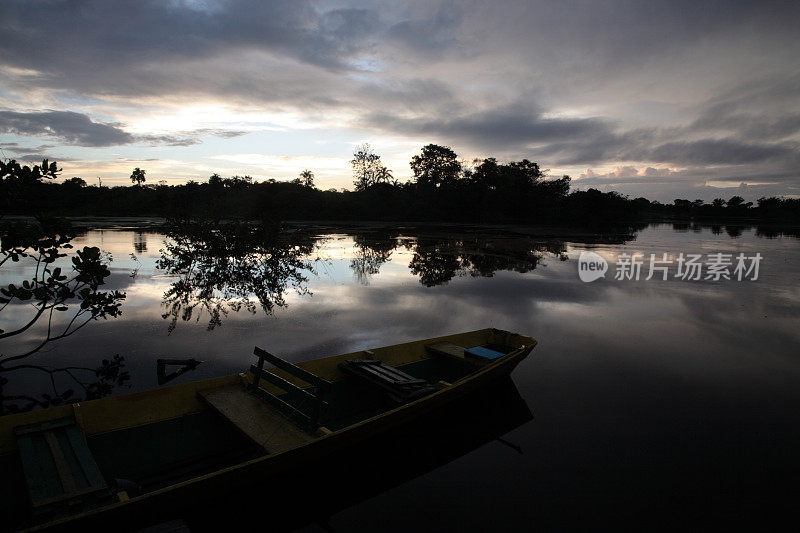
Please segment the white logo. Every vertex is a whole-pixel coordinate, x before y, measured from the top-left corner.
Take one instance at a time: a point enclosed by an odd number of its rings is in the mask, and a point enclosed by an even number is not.
[[[608,269],[608,262],[601,256],[595,252],[585,251],[580,254],[578,265],[579,265],[579,276],[582,281],[587,282],[591,282],[605,276]]]
[[[649,254],[649,261],[645,254],[640,252],[631,253],[623,252],[617,255],[614,271],[613,279],[635,281],[657,279],[665,281],[671,279],[697,281],[703,280],[712,281],[732,280],[741,281],[745,280],[754,281],[759,280],[759,271],[763,256],[759,253],[749,256],[743,253],[712,253],[702,254],[682,253],[678,254],[662,253],[660,257],[655,254]],[[595,252],[583,251],[579,258],[579,278],[585,282],[592,282],[604,276],[609,269],[609,265],[605,258]]]

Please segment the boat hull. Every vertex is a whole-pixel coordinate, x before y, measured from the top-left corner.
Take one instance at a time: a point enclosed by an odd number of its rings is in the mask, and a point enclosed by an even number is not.
[[[61,531],[79,528],[93,530],[119,530],[121,524],[140,524],[144,516],[151,523],[173,519],[205,501],[214,501],[236,491],[268,487],[271,478],[283,475],[315,461],[323,461],[328,457],[403,425],[485,387],[489,384],[509,375],[534,347],[536,342],[524,336],[527,341],[521,348],[481,368],[474,373],[451,384],[445,384],[433,394],[390,410],[319,438],[307,444],[273,454],[263,456],[173,485],[81,514],[33,527],[32,531],[46,530]],[[231,378],[216,378],[215,383],[225,382]]]

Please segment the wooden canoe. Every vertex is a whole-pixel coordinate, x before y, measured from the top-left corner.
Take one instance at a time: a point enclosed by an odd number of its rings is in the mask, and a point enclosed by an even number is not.
[[[161,517],[167,519],[236,490],[248,490],[346,450],[374,437],[399,428],[509,375],[537,344],[533,338],[496,329],[485,329],[306,361],[293,364],[256,349],[258,361],[249,372],[19,414],[0,417],[0,470],[5,474],[0,482],[0,529],[58,530],[80,528],[118,530]],[[367,370],[396,381],[400,392],[413,388],[413,395],[394,394],[368,380],[344,373],[347,361],[366,361]],[[430,387],[420,393],[421,382]]]

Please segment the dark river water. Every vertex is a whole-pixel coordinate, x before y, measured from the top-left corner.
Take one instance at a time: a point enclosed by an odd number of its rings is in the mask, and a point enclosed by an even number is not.
[[[474,227],[293,229],[281,246],[280,260],[270,263],[254,258],[220,262],[207,240],[178,242],[156,231],[138,228],[90,229],[74,240],[75,247],[96,246],[113,256],[107,288],[126,291],[121,317],[90,323],[73,336],[54,342],[28,359],[48,368],[73,365],[93,368],[118,353],[131,377],[113,390],[115,394],[157,387],[156,358],[196,358],[204,363],[169,382],[173,384],[241,371],[251,365],[254,345],[295,361],[488,327],[506,329],[534,337],[540,343],[511,377],[531,416],[522,416],[500,440],[491,439],[394,486],[371,492],[328,518],[333,530],[523,529],[636,520],[653,528],[689,511],[710,523],[779,511],[800,493],[800,240],[787,233],[750,228],[653,225],[642,229],[589,235],[539,231],[532,234]],[[23,369],[6,375],[5,398],[63,394],[64,390],[82,391],[66,374],[57,376],[54,390],[47,375]],[[606,276],[588,283],[579,278],[579,257],[589,250],[608,263]],[[38,323],[28,334],[1,347],[6,355],[35,345],[44,325]],[[23,262],[3,267],[0,285],[28,276],[32,266]],[[3,329],[21,321],[30,308],[16,303],[0,313]],[[700,279],[685,279],[681,255],[699,254]],[[640,276],[622,268],[630,256],[642,259]],[[652,253],[663,267],[648,279]],[[321,531],[322,525],[310,524],[308,531]],[[621,271],[634,279],[616,279]]]

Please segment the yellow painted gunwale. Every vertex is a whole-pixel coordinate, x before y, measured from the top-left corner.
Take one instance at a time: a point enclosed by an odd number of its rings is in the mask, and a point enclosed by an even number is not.
[[[431,357],[424,345],[440,342],[467,345],[475,345],[496,342],[523,349],[486,365],[467,377],[432,394],[334,432],[319,436],[311,443],[260,457],[173,485],[97,509],[34,527],[31,531],[77,525],[78,520],[100,524],[105,517],[121,513],[133,517],[151,502],[155,505],[174,505],[177,494],[183,491],[188,502],[200,495],[194,493],[226,485],[239,474],[250,471],[249,483],[268,473],[305,461],[316,451],[320,453],[333,451],[389,427],[398,425],[483,385],[488,379],[508,374],[538,344],[533,338],[491,328],[421,340],[371,350],[374,357],[392,366],[415,362]],[[105,398],[67,406],[0,417],[0,454],[14,452],[16,448],[13,427],[64,417],[74,413],[88,436],[169,419],[209,408],[197,396],[197,391],[251,379],[250,373],[231,375],[157,389]],[[337,365],[341,361],[364,356],[363,350],[346,354],[301,362],[295,364],[330,381],[344,379]]]
[[[14,427],[66,417],[74,414],[87,437],[109,432],[162,421],[205,410],[209,407],[197,397],[197,391],[233,383],[243,379],[250,381],[252,376],[248,373],[243,376],[236,374],[94,400],[0,417],[0,456],[17,450],[13,431]],[[466,345],[477,345],[493,341],[495,335],[507,334],[491,328],[371,349],[373,356],[391,366],[411,363],[432,357],[425,349],[425,345],[437,342],[449,342]],[[294,364],[330,381],[337,381],[345,378],[337,366],[342,361],[365,356],[362,351],[299,362]],[[309,386],[300,380],[277,369],[271,370],[299,386]],[[521,339],[536,343],[533,339],[514,334],[504,343],[515,347],[514,341]],[[272,392],[281,392],[277,389],[265,383],[264,388]]]

